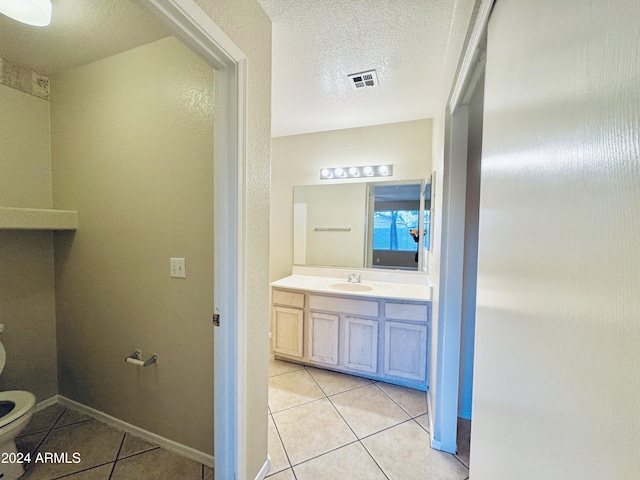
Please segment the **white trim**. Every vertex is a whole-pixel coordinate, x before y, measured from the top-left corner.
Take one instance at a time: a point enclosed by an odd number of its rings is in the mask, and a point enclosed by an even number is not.
[[[34,408],[34,413],[36,413],[57,403],[58,403],[58,395],[55,395],[47,399],[37,403]]]
[[[490,15],[496,0],[483,0],[479,10],[469,42],[457,77],[454,86],[448,106],[452,112],[460,105],[464,94],[474,87],[470,83],[473,77],[473,70],[475,70],[478,58],[485,43],[487,28]]]
[[[213,467],[215,462],[213,456],[176,442],[111,416],[103,412],[84,405],[58,394],[57,399],[57,403],[67,408],[74,410],[127,433],[134,435],[144,440],[157,445],[169,451],[173,452],[200,463]]]
[[[427,394],[427,406],[429,427],[430,441],[431,447],[439,451],[441,448],[440,442],[434,438],[434,414],[433,403],[431,395],[432,395],[432,391],[428,389]]]
[[[452,90],[446,113],[442,216],[440,285],[439,298],[435,390],[435,408],[431,434],[433,447],[454,454],[457,449],[457,427],[459,384],[460,342],[462,315],[462,298],[463,266],[461,253],[464,249],[464,237],[468,132],[468,106],[463,104],[468,89],[474,81],[477,63],[484,61],[479,55],[484,44],[489,19],[495,0],[483,0],[466,50]]]
[[[216,69],[223,70],[230,67],[232,68],[240,61],[247,58],[234,43],[214,22],[193,0],[134,0],[160,18],[162,22],[166,24],[173,34],[202,56],[206,62]],[[215,61],[212,65],[211,60]]]
[[[435,411],[433,435],[435,440],[441,444],[441,450],[454,454],[457,448],[456,435],[458,400],[461,326],[462,312],[462,295],[465,216],[468,116],[468,107],[459,107],[454,115],[449,114],[445,136],[445,159],[450,158],[443,175],[442,234],[442,252],[440,272],[440,290],[438,318]]]
[[[268,473],[271,466],[270,457],[271,456],[267,455],[267,458],[261,469],[255,478],[255,480],[263,480],[266,476]]]
[[[235,382],[235,393],[228,392],[226,401],[234,403],[237,410],[236,424],[237,432],[237,479],[246,479],[246,470],[247,394],[246,381],[247,377],[246,328],[246,270],[247,246],[246,235],[248,219],[246,209],[246,185],[247,179],[246,134],[248,77],[248,63],[246,58],[237,64],[237,75],[234,90],[238,92],[237,98],[236,141],[235,149],[237,161],[233,162],[234,170],[235,190],[218,185],[218,189],[227,193],[219,208],[235,212],[235,220],[229,223],[216,222],[217,231],[225,231],[229,237],[220,250],[215,264],[226,261],[226,255],[235,255],[235,270],[220,278],[218,284],[235,277],[235,291],[233,287],[234,283],[230,283],[231,289],[221,285],[217,286],[224,294],[228,304],[233,297],[233,306],[230,310],[235,311],[235,315],[229,317],[229,325],[224,325],[234,332],[227,337],[228,345],[231,349],[227,356],[227,361],[233,357],[235,361],[235,368],[230,375],[229,365],[217,363],[218,368],[227,374],[229,385]],[[229,203],[235,201],[235,209]],[[235,243],[229,243],[232,236]],[[233,224],[236,229],[230,228]]]
[[[246,479],[246,435],[247,430],[246,411],[246,330],[245,312],[246,258],[246,176],[247,58],[243,53],[193,0],[136,0],[166,23],[172,32],[213,67],[217,68],[215,84],[216,103],[214,125],[214,228],[215,232],[214,253],[214,310],[222,318],[214,336],[214,421],[215,468],[217,477],[232,479]]]

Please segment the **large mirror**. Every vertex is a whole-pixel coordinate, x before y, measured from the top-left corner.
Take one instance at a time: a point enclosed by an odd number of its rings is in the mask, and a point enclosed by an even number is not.
[[[396,182],[349,183],[294,186],[293,237],[294,265],[412,270],[427,272],[427,251],[430,247],[430,222],[431,184],[426,180]]]

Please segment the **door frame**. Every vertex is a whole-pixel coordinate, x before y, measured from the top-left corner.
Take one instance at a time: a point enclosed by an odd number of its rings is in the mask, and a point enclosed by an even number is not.
[[[431,447],[451,453],[457,453],[457,429],[461,343],[463,279],[463,266],[468,138],[468,124],[469,120],[468,103],[479,76],[479,58],[486,36],[489,18],[496,0],[482,0],[478,13],[445,113],[445,143],[443,181],[442,226],[441,243],[442,247],[439,283],[439,297],[436,362],[434,414],[431,435]]]
[[[214,459],[216,476],[220,478],[246,479],[246,375],[245,290],[246,238],[245,234],[246,216],[245,187],[246,183],[247,57],[193,0],[134,0],[159,18],[177,38],[190,48],[215,70],[214,149],[214,256],[214,310],[222,318],[214,334]]]

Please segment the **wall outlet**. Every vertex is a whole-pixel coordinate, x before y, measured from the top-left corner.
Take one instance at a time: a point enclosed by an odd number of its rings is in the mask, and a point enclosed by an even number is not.
[[[170,277],[175,278],[186,278],[186,273],[185,258],[170,258]]]

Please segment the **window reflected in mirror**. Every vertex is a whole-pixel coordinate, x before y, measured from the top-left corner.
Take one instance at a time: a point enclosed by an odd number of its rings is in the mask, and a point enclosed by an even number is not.
[[[367,268],[391,268],[413,270],[422,270],[424,252],[420,248],[420,244],[428,249],[429,228],[430,224],[428,212],[420,205],[424,205],[425,183],[421,183],[382,184],[378,183],[370,185],[370,194],[373,198],[372,207],[372,217],[373,227],[371,231]]]

